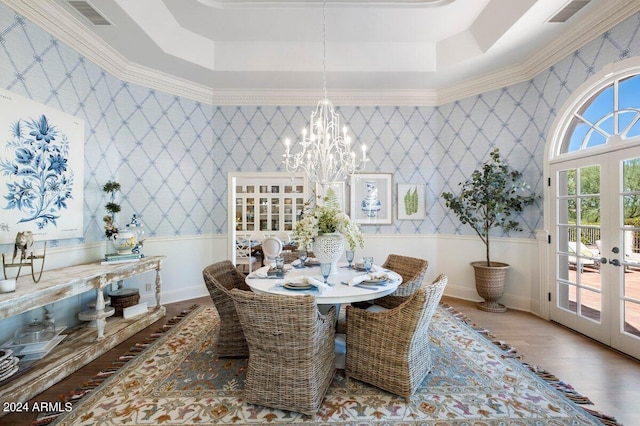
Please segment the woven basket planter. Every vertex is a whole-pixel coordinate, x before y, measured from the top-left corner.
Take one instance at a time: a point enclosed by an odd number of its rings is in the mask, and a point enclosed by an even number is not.
[[[503,296],[505,286],[506,276],[509,265],[504,263],[496,262],[492,262],[490,267],[485,261],[469,263],[474,269],[475,273],[476,289],[478,293],[485,301],[477,304],[478,309],[490,312],[501,313],[506,311],[506,307],[497,301]]]

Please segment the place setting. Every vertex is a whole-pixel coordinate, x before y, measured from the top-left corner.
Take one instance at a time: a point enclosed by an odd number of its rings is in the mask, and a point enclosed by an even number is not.
[[[393,281],[388,274],[382,271],[374,271],[366,274],[356,276],[348,281],[342,281],[341,283],[348,286],[367,287],[367,288],[385,286],[393,282]]]
[[[277,284],[275,288],[283,288],[287,290],[299,292],[302,291],[316,291],[320,293],[325,293],[331,289],[331,285],[322,281],[311,276],[299,276],[286,281]]]
[[[389,284],[393,281],[386,271],[373,264],[373,257],[369,256],[362,257],[362,262],[354,263],[353,269],[357,271],[366,272],[366,274],[359,275],[354,277],[348,281],[342,281],[342,284],[350,286],[367,287],[374,287],[383,286]]]
[[[294,265],[286,265],[284,262],[284,258],[279,256],[275,260],[273,263],[260,268],[249,274],[249,278],[272,279],[282,279],[286,274]]]

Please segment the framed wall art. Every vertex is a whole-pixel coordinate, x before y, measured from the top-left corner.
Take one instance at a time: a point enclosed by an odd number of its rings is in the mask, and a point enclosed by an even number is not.
[[[392,224],[392,174],[388,173],[374,173],[372,174],[353,174],[351,177],[350,187],[351,201],[350,205],[351,209],[351,218],[357,223],[365,225],[368,224]]]
[[[84,158],[84,122],[78,118],[14,93],[0,89],[0,210],[2,214],[0,221],[0,244],[15,242],[16,232],[31,231],[36,240],[75,238],[83,236],[83,180]]]
[[[426,190],[426,185],[419,183],[399,183],[397,186],[397,204],[398,208],[397,217],[400,220],[423,220],[426,216],[426,202],[425,198]]]

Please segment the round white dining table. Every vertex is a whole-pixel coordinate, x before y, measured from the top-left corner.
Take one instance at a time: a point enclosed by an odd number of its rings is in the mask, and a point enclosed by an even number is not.
[[[284,278],[260,278],[250,273],[246,279],[246,283],[255,293],[287,295],[315,295],[317,305],[337,305],[376,299],[393,293],[402,282],[402,277],[395,272],[378,267],[377,270],[385,272],[390,279],[383,285],[360,285],[350,286],[345,284],[355,277],[366,274],[366,272],[348,268],[345,264],[337,267],[337,273],[329,276],[328,283],[331,287],[322,292],[314,287],[308,290],[294,290],[288,289],[283,286],[286,282],[302,276],[309,276],[323,282],[319,266],[306,266],[302,268],[291,268],[286,271]]]
[[[378,271],[384,271],[390,279],[383,285],[372,286],[366,285],[360,285],[350,286],[345,284],[355,277],[366,274],[366,272],[348,268],[345,263],[337,267],[337,273],[329,276],[328,283],[331,287],[323,292],[314,287],[308,290],[291,290],[282,286],[287,282],[302,276],[310,276],[318,280],[323,281],[319,266],[306,266],[302,268],[296,268],[292,267],[286,271],[284,278],[260,278],[255,276],[255,272],[248,275],[245,281],[254,293],[288,295],[292,296],[306,294],[315,296],[319,311],[325,314],[332,306],[336,306],[336,321],[342,304],[372,300],[393,293],[402,282],[402,277],[395,272],[378,267],[373,268]],[[336,334],[335,348],[336,354],[335,367],[341,369],[345,369],[346,338],[345,334]]]

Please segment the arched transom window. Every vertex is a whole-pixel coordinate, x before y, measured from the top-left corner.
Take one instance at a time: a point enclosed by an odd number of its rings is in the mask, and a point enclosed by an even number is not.
[[[565,154],[605,145],[613,140],[624,140],[640,136],[640,73],[615,80],[599,90],[583,103],[574,113],[560,146],[558,154]]]

